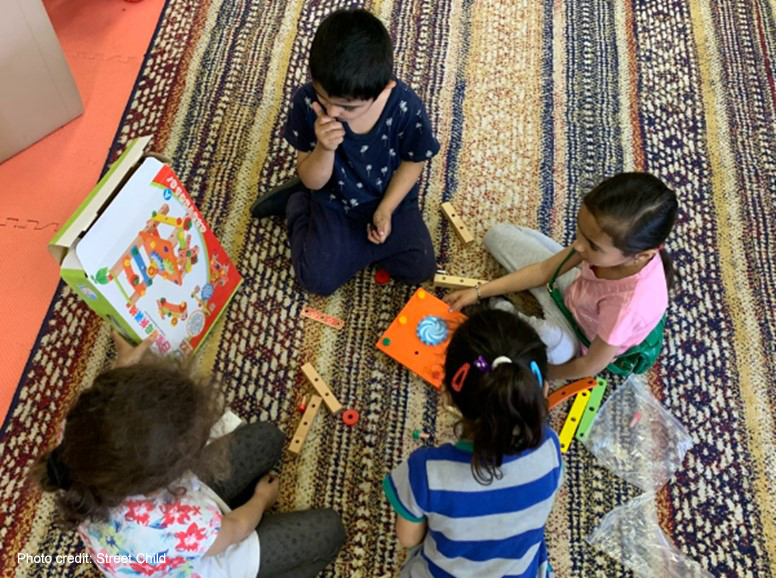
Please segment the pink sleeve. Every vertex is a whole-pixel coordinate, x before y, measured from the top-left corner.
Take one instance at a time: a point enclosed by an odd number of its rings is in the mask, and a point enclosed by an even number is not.
[[[636,337],[643,333],[644,322],[638,312],[622,304],[619,299],[604,299],[599,304],[599,319],[597,336],[609,345],[622,347],[636,345],[642,341]]]

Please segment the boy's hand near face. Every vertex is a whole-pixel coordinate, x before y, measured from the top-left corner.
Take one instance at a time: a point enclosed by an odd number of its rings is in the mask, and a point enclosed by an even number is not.
[[[378,208],[373,215],[372,222],[368,224],[367,233],[368,238],[372,243],[381,244],[387,239],[391,232],[391,213],[378,206]]]
[[[344,139],[345,131],[343,125],[333,117],[327,115],[319,102],[313,102],[312,107],[317,117],[314,126],[314,131],[318,142],[325,150],[334,152]]]

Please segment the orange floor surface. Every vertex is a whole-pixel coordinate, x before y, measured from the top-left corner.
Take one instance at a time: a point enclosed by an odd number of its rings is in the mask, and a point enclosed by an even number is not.
[[[0,418],[4,418],[11,403],[20,377],[59,281],[58,267],[46,249],[48,241],[85,197],[97,181],[164,4],[164,0],[143,0],[137,3],[118,0],[43,0],[77,84],[84,106],[83,115],[0,165],[0,315],[3,329],[0,333]]]

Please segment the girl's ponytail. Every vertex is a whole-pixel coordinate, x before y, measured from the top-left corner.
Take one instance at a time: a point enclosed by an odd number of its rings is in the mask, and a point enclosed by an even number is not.
[[[542,438],[542,427],[547,415],[546,403],[543,396],[542,387],[529,368],[519,362],[512,361],[508,363],[503,363],[484,376],[482,385],[483,395],[481,417],[474,422],[471,433],[473,448],[472,468],[475,478],[486,485],[501,476],[499,469],[505,455],[513,454],[525,449],[538,446]]]
[[[497,310],[484,310],[473,315],[456,330],[448,346],[445,367],[445,385],[463,417],[460,423],[462,437],[473,443],[472,471],[476,479],[485,485],[501,477],[500,467],[505,456],[536,447],[542,442],[547,409],[541,383],[547,370],[546,349],[533,328],[513,314]]]
[[[673,265],[673,259],[665,248],[661,247],[659,251],[659,255],[661,260],[664,271],[667,287],[669,290],[673,288],[677,277],[675,269]]]

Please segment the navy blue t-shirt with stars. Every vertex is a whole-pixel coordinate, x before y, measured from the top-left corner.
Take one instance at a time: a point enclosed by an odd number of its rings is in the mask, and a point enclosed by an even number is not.
[[[370,220],[383,196],[392,177],[402,161],[419,162],[429,160],[439,151],[440,146],[432,131],[429,120],[421,100],[407,84],[397,80],[390,94],[380,117],[374,127],[366,134],[355,134],[344,121],[345,138],[335,151],[334,165],[331,180],[313,196],[318,202],[344,212],[350,216]],[[318,100],[312,85],[308,82],[296,92],[285,129],[285,139],[298,151],[311,152],[316,144],[314,125],[316,116],[311,103]],[[416,183],[396,210],[417,205],[418,187]]]

